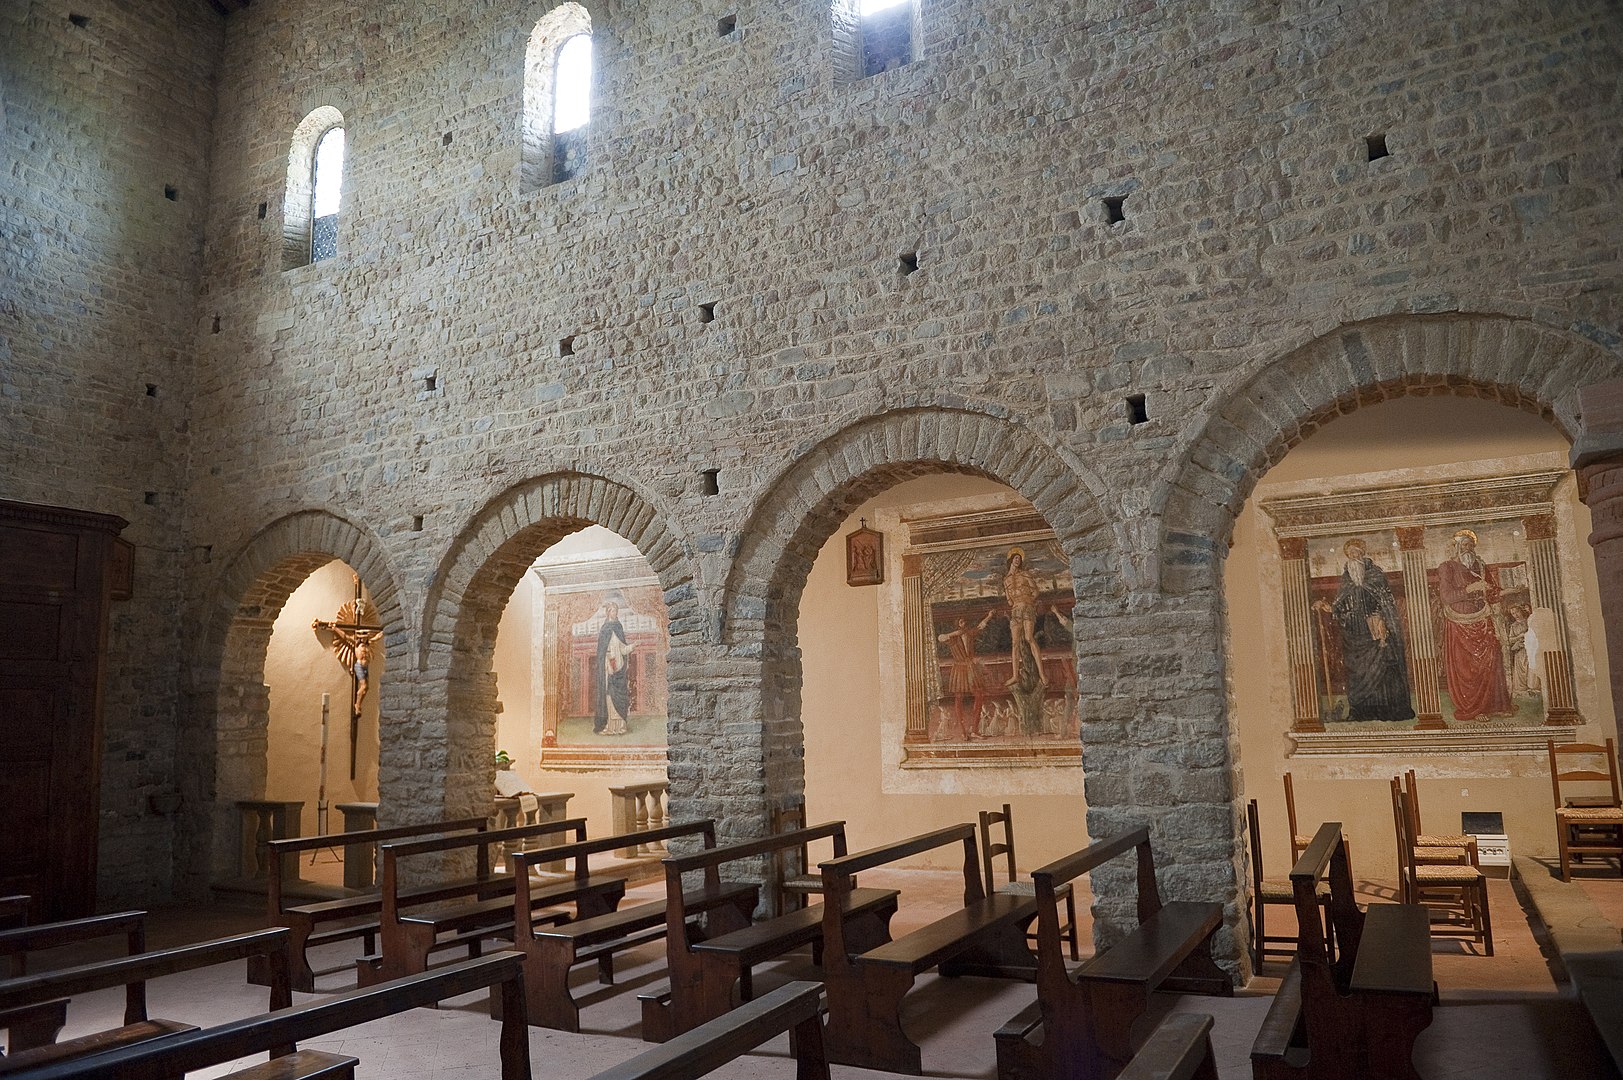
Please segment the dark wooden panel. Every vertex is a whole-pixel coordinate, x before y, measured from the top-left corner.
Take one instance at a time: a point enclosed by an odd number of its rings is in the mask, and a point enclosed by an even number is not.
[[[63,641],[63,606],[55,603],[38,603],[0,600],[0,661],[25,660],[55,661],[61,658]]]
[[[71,591],[79,587],[77,572],[80,538],[75,534],[0,524],[0,588],[33,593],[52,591]]]

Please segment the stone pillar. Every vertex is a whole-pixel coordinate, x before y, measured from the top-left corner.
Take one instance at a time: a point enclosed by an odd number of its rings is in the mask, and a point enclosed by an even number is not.
[[[1405,628],[1411,690],[1416,706],[1416,730],[1438,730],[1446,728],[1440,709],[1440,660],[1431,609],[1425,554],[1424,527],[1400,526],[1395,529],[1398,542],[1406,602]]]
[[[1577,474],[1580,497],[1591,510],[1594,527],[1589,539],[1595,555],[1601,612],[1605,628],[1613,701],[1623,702],[1623,379],[1583,388],[1579,394],[1579,407],[1584,429],[1572,447],[1571,462]]]
[[[1554,615],[1555,641],[1540,643],[1541,680],[1546,708],[1546,725],[1567,726],[1581,724],[1582,718],[1577,708],[1564,611],[1559,585],[1558,556],[1555,537],[1555,522],[1553,514],[1546,513],[1524,517],[1523,522],[1529,549],[1529,586],[1532,606],[1548,608]]]
[[[1316,651],[1314,643],[1316,619],[1311,608],[1311,585],[1305,537],[1281,537],[1279,541],[1281,558],[1281,579],[1285,614],[1287,654],[1290,676],[1293,713],[1292,730],[1296,732],[1323,732],[1320,689],[1316,670],[1327,646],[1321,641]],[[1329,672],[1325,669],[1323,694],[1330,694]]]
[[[935,636],[932,628],[925,625],[925,607],[922,596],[922,559],[916,555],[906,555],[903,561],[903,637],[907,653],[905,660],[908,684],[924,688],[937,681],[929,678],[927,665],[935,663]],[[929,726],[929,711],[932,703],[927,692],[907,695],[904,743],[926,743],[930,741]]]

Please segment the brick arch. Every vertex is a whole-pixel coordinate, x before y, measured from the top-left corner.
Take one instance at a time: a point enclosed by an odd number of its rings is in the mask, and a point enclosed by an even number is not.
[[[758,728],[757,768],[749,790],[729,790],[734,800],[764,818],[770,807],[797,804],[804,789],[804,749],[801,725],[801,667],[796,643],[799,600],[817,553],[858,505],[896,484],[925,475],[947,473],[978,475],[1004,483],[1032,502],[1054,529],[1071,565],[1078,602],[1076,641],[1079,655],[1091,649],[1087,615],[1120,609],[1126,593],[1111,525],[1096,496],[1097,482],[1067,453],[1046,444],[1012,421],[966,410],[928,407],[902,409],[864,418],[827,438],[785,469],[750,516],[724,591],[725,641],[734,656],[760,656],[758,695],[735,701],[728,712]],[[1078,685],[1085,704],[1090,690],[1085,676]]]
[[[1211,413],[1185,455],[1171,466],[1156,509],[1161,522],[1160,566],[1166,569],[1162,587],[1176,594],[1217,588],[1217,571],[1235,520],[1257,482],[1294,447],[1323,425],[1357,408],[1396,396],[1450,394],[1494,400],[1544,418],[1570,439],[1578,432],[1577,393],[1581,386],[1623,374],[1623,359],[1584,339],[1530,321],[1497,315],[1464,314],[1432,316],[1396,316],[1349,325],[1309,342],[1257,372]]]
[[[186,749],[198,759],[178,772],[199,786],[186,799],[192,807],[213,807],[213,820],[202,828],[211,839],[207,872],[216,878],[234,868],[237,839],[234,800],[265,797],[269,691],[264,682],[266,655],[274,622],[291,593],[315,570],[335,559],[345,562],[362,579],[378,609],[384,632],[385,669],[392,660],[404,661],[407,634],[396,577],[378,541],[362,527],[327,511],[309,510],[282,517],[253,536],[227,564],[214,587],[203,620],[205,630],[195,678],[199,730]],[[391,712],[389,686],[402,680],[382,679],[379,690],[385,715]]]
[[[595,475],[569,471],[528,480],[496,496],[465,527],[442,560],[428,593],[419,661],[423,706],[416,747],[399,747],[401,756],[380,762],[380,781],[395,779],[434,801],[415,810],[456,816],[487,811],[492,786],[495,719],[499,700],[492,660],[501,613],[533,559],[557,541],[594,523],[610,529],[638,546],[664,588],[670,627],[672,724],[682,720],[687,699],[675,691],[682,667],[677,660],[699,636],[694,564],[667,508],[627,485]]]

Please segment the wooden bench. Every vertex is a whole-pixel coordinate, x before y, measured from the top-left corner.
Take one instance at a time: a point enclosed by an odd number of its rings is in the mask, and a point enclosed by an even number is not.
[[[1134,1055],[1133,1024],[1148,1011],[1150,994],[1161,990],[1231,996],[1233,983],[1209,955],[1212,936],[1222,925],[1223,905],[1213,902],[1161,902],[1147,828],[1100,841],[1032,872],[1038,911],[1038,999],[995,1033],[1000,1080],[1047,1080],[1117,1076]],[[1065,885],[1128,851],[1136,852],[1138,926],[1110,949],[1083,963],[1073,975],[1065,965],[1058,908]]]
[[[600,983],[613,983],[613,953],[659,939],[667,934],[667,899],[616,909],[620,895],[604,910],[594,912],[583,899],[578,919],[555,926],[538,925],[533,897],[520,890],[513,902],[514,946],[526,955],[527,1016],[530,1024],[572,1032],[579,1031],[579,1005],[570,994],[569,973],[574,966],[593,960],[598,962]],[[532,865],[575,859],[575,881],[590,881],[588,856],[623,849],[629,841],[654,843],[682,837],[700,837],[706,850],[715,848],[715,828],[710,819],[562,846],[517,853],[509,857],[515,876],[526,876]],[[705,916],[709,935],[746,927],[757,901],[757,885],[707,881],[703,887],[681,893],[677,898],[688,918]]]
[[[305,852],[337,846],[345,847],[345,861],[375,858],[376,843],[430,835],[486,831],[485,819],[470,818],[415,825],[363,830],[330,835],[266,841],[268,873],[267,888],[267,924],[286,927],[291,933],[291,977],[294,990],[313,993],[316,973],[309,964],[307,949],[337,941],[362,938],[364,953],[375,952],[382,903],[380,890],[372,890],[341,898],[285,906],[284,873],[285,863]],[[249,965],[248,981],[263,985],[269,976],[260,965]],[[323,924],[339,924],[330,929],[317,930]]]
[[[663,860],[667,883],[667,947],[670,976],[668,984],[638,995],[642,1002],[642,1033],[644,1040],[662,1042],[727,1013],[733,1006],[734,985],[738,984],[740,1001],[753,999],[752,967],[808,943],[821,956],[823,905],[800,908],[723,934],[710,933],[697,942],[681,931],[690,921],[681,886],[684,875],[702,871],[708,888],[720,886],[719,868],[726,863],[788,853],[798,858],[810,842],[832,838],[835,857],[846,855],[844,822],[835,822]],[[842,914],[847,944],[863,941],[875,946],[889,940],[888,923],[897,908],[896,890],[854,889],[846,898]]]
[[[945,976],[974,975],[1031,980],[1037,964],[1026,942],[1024,928],[1037,908],[1036,897],[999,893],[988,896],[983,887],[974,824],[965,823],[819,864],[824,882],[823,926],[824,966],[829,1008],[827,1036],[831,1061],[894,1072],[918,1074],[922,1071],[921,1050],[901,1026],[900,1006],[918,974],[935,967]],[[855,874],[957,842],[963,847],[964,908],[896,940],[880,942],[847,939],[844,914],[855,891]]]
[[[596,1075],[590,1080],[697,1080],[787,1029],[790,1033],[792,1051],[797,1060],[796,1080],[830,1080],[820,1017],[822,987],[815,983],[794,981],[639,1056]]]
[[[1411,1058],[1416,1038],[1430,1025],[1437,992],[1432,978],[1429,918],[1424,907],[1402,904],[1375,904],[1360,912],[1353,894],[1351,874],[1339,822],[1323,824],[1290,874],[1300,928],[1297,951],[1252,1047],[1252,1067],[1255,1080],[1350,1080],[1365,1077],[1418,1080]],[[1319,882],[1327,877],[1330,891],[1329,910],[1336,945],[1332,947],[1319,922]]]
[[[285,928],[273,928],[172,949],[153,951],[0,982],[0,1011],[123,985],[126,989],[126,1007],[123,1027],[27,1049],[0,1059],[0,1075],[92,1055],[194,1029],[192,1025],[146,1016],[145,980],[255,956],[267,956],[273,976],[268,999],[271,1009],[286,1007],[291,1001],[287,961],[289,933]]]
[[[143,1045],[113,1050],[76,1062],[58,1064],[25,1073],[17,1080],[156,1080],[218,1065],[258,1053],[270,1053],[272,1061],[230,1075],[233,1080],[300,1080],[350,1075],[356,1059],[296,1048],[296,1043],[488,987],[513,1001],[515,1019],[522,999],[522,958],[508,951],[447,966],[375,987],[365,988],[209,1028],[170,1035]],[[530,1080],[528,1029],[516,1019],[502,1026],[498,1040],[502,1080]]]
[[[1210,1035],[1214,1020],[1210,1015],[1174,1013],[1166,1017],[1120,1074],[1118,1080],[1219,1080]]]
[[[525,883],[516,893],[525,897],[537,921],[560,921],[569,917],[565,911],[538,914],[549,905],[582,903],[581,915],[597,910],[593,898],[604,898],[603,910],[612,910],[624,890],[623,878],[574,879],[549,885],[531,881],[527,870],[509,875],[491,876],[490,847],[537,836],[573,835],[578,841],[586,838],[585,818],[575,818],[505,830],[490,830],[382,845],[383,873],[379,927],[381,954],[362,956],[357,962],[357,985],[367,986],[425,971],[431,951],[466,945],[470,957],[477,956],[485,940],[512,937],[515,884]],[[474,848],[476,877],[403,888],[399,862],[405,858]]]
[[[8,979],[26,975],[28,953],[115,935],[125,936],[126,956],[145,952],[145,911],[129,911],[30,927],[21,927],[0,932],[0,972]],[[7,1031],[6,1053],[12,1053],[53,1043],[66,1022],[67,998],[62,998],[0,1010],[0,1028]],[[145,1016],[145,986],[133,984],[127,988],[127,1017]]]

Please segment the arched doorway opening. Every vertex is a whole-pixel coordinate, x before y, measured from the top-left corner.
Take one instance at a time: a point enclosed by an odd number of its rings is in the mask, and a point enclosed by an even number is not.
[[[377,610],[368,590],[348,564],[336,559],[316,568],[290,593],[276,617],[266,648],[264,684],[268,691],[265,798],[300,803],[298,836],[316,836],[370,826],[378,800],[381,689],[388,677]],[[328,884],[342,884],[341,864],[336,852],[304,860],[300,877]]]
[[[802,670],[801,712],[805,742],[805,806],[814,819],[844,818],[853,851],[976,818],[978,811],[1012,803],[1022,872],[1074,849],[1084,843],[1086,812],[1074,641],[1075,597],[1069,562],[1043,515],[1005,484],[977,475],[942,473],[902,480],[857,505],[816,553],[800,597],[797,628]],[[882,539],[879,572],[869,576],[861,548],[848,550],[848,537]],[[937,848],[921,865],[949,865],[953,853]]]
[[[1587,508],[1579,501],[1564,434],[1538,415],[1481,399],[1441,395],[1395,397],[1339,417],[1294,447],[1262,476],[1237,518],[1224,570],[1232,715],[1249,797],[1261,809],[1264,865],[1276,874],[1291,861],[1281,775],[1290,772],[1301,832],[1324,820],[1340,820],[1355,849],[1355,873],[1376,880],[1395,876],[1395,836],[1386,785],[1392,775],[1415,769],[1429,831],[1507,834],[1516,854],[1546,855],[1554,849],[1545,740],[1613,736],[1615,730]]]
[[[528,820],[545,805],[561,808],[560,793],[569,792],[568,816],[588,818],[591,835],[608,835],[635,821],[639,802],[645,816],[665,814],[669,707],[669,618],[658,576],[635,544],[611,530],[594,525],[564,537],[541,552],[517,582],[502,612],[491,658],[501,704],[494,728],[498,795],[520,800],[507,812]]]

